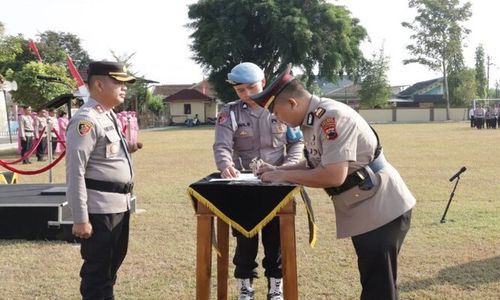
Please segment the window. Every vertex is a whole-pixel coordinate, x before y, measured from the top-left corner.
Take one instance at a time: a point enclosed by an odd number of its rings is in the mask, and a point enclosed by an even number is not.
[[[184,114],[191,114],[191,104],[184,104]]]

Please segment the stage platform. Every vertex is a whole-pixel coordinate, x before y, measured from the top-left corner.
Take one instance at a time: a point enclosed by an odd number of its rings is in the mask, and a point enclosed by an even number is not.
[[[41,239],[74,241],[74,237],[71,233],[72,221],[71,211],[65,196],[66,190],[65,184],[10,184],[6,185],[0,185],[0,239],[22,239],[37,240]],[[135,212],[135,197],[132,197],[131,212]]]

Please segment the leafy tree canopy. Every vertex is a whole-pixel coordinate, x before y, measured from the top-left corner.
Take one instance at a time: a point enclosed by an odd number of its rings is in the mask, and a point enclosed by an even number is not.
[[[164,109],[164,103],[161,96],[155,95],[151,95],[153,94],[149,91],[148,90],[147,105],[148,109],[157,115]]]
[[[28,42],[24,39],[22,35],[14,36],[8,36],[0,35],[0,74],[6,74],[8,69],[15,70],[20,70],[23,64],[27,63],[30,59],[25,56],[24,54],[26,50]]]
[[[457,107],[470,106],[472,101],[476,96],[476,86],[475,73],[474,69],[465,68],[457,72],[452,73],[449,78],[450,84],[450,101],[452,106]]]
[[[487,94],[487,82],[485,66],[485,54],[484,49],[482,45],[480,45],[476,48],[475,57],[475,76],[477,92],[478,97],[483,98],[485,98]]]
[[[366,74],[361,83],[361,88],[359,92],[361,103],[365,106],[372,108],[385,106],[391,94],[391,89],[386,75],[389,68],[387,56],[385,58],[383,49],[381,49],[378,55],[374,53],[372,59],[367,67]]]
[[[69,93],[74,89],[75,85],[74,81],[67,76],[68,73],[66,67],[53,64],[47,64],[36,62],[31,62],[23,66],[21,71],[16,72],[13,76],[18,85],[18,90],[11,92],[15,100],[19,103],[25,105],[30,105],[35,108],[44,107],[47,102],[60,95],[65,93]],[[64,81],[64,84],[53,82],[49,82],[35,78],[40,74],[59,77]]]
[[[66,65],[66,54],[69,54],[77,68],[86,67],[90,61],[87,51],[82,48],[80,38],[74,34],[63,32],[57,32],[48,30],[38,35],[39,39],[37,46],[38,46],[40,53],[44,62],[52,64],[56,63]]]
[[[462,40],[470,31],[461,24],[469,19],[472,15],[471,8],[471,3],[467,2],[460,7],[460,0],[409,0],[409,7],[417,9],[417,15],[412,23],[403,22],[402,26],[410,29],[414,32],[410,37],[415,43],[407,46],[412,58],[402,61],[406,64],[411,63],[417,63],[428,66],[431,70],[441,70],[443,74],[447,113],[447,119],[450,119],[449,112],[450,103],[449,99],[448,78],[448,64],[450,60],[457,56],[457,53],[462,51]]]
[[[246,61],[252,62],[262,67],[268,80],[290,63],[302,69],[307,77],[307,85],[311,85],[317,75],[332,81],[336,80],[341,73],[354,74],[363,57],[358,45],[367,37],[365,29],[359,24],[359,20],[351,17],[350,13],[345,7],[333,5],[323,0],[304,1],[274,0],[203,0],[189,6],[189,18],[193,21],[187,25],[195,31],[191,35],[194,60],[202,65],[209,74],[209,79],[222,101],[234,100],[236,95],[225,81],[229,72],[236,64]]]

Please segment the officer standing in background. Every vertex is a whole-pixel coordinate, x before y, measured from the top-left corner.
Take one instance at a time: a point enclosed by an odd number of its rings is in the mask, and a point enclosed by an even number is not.
[[[47,141],[47,111],[42,108],[38,110],[38,114],[35,118],[35,125],[34,127],[35,137],[37,140],[41,139],[41,141],[38,146],[37,149],[36,155],[37,157],[37,161],[44,161],[45,151],[46,153]]]
[[[474,107],[471,107],[468,112],[468,114],[470,122],[470,127],[473,128],[475,127],[474,114]]]
[[[287,139],[287,126],[266,110],[262,108],[252,101],[248,96],[261,92],[265,84],[264,73],[256,64],[245,62],[234,67],[228,75],[228,81],[233,87],[240,100],[226,104],[219,115],[215,130],[215,142],[213,146],[215,160],[217,167],[223,178],[237,177],[242,169],[250,170],[250,164],[254,157],[275,166],[293,164],[301,160],[303,155],[303,145],[301,133],[295,136],[288,134],[289,139]],[[247,300],[254,299],[253,279],[257,277],[257,265],[256,260],[259,239],[258,235],[249,239],[234,229],[232,230],[237,242],[233,262],[235,266],[235,277],[239,280],[240,300]],[[262,263],[265,270],[265,275],[268,279],[268,299],[277,300],[282,299],[282,276],[280,246],[279,219],[276,217],[262,229],[262,240],[265,256]]]
[[[475,124],[477,129],[481,129],[484,128],[485,116],[485,111],[482,107],[481,105],[477,105],[476,109],[474,111],[474,116]]]
[[[33,120],[31,116],[31,110],[32,110],[30,106],[22,106],[23,110],[23,115],[20,116],[19,123],[19,133],[21,141],[21,157],[24,157],[27,152],[31,149],[34,135],[34,131]],[[23,160],[23,164],[32,164],[28,157]]]
[[[52,155],[56,154],[56,150],[58,143],[56,133],[56,131],[58,135],[60,134],[59,127],[59,123],[57,118],[55,109],[51,107],[48,111],[48,115],[47,119],[50,119],[52,132],[51,133],[51,139]]]
[[[75,236],[81,239],[81,255],[84,261],[80,271],[81,281],[80,291],[84,299],[114,299],[113,288],[117,278],[116,274],[127,253],[129,233],[130,203],[133,184],[133,175],[132,162],[129,154],[143,146],[139,143],[129,146],[122,135],[112,108],[123,103],[127,88],[125,84],[134,82],[135,78],[127,74],[126,70],[122,64],[113,62],[99,61],[89,63],[88,74],[89,99],[70,120],[67,130],[66,172],[67,188],[66,196],[71,207],[74,224],[72,231]]]
[[[397,171],[385,159],[377,134],[362,117],[349,106],[334,100],[312,96],[304,87],[301,82],[292,77],[289,66],[262,94],[251,96],[256,102],[272,111],[278,118],[289,126],[301,126],[304,136],[307,163],[302,162],[293,166],[272,167],[266,165],[261,171],[261,180],[273,182],[289,182],[310,187],[324,188],[332,198],[335,209],[338,238],[351,237],[358,259],[358,266],[362,288],[361,299],[397,299],[397,258],[406,234],[410,227],[411,211],[416,201]]]

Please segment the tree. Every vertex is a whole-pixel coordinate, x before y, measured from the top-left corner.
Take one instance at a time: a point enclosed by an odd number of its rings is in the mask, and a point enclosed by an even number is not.
[[[26,61],[20,57],[27,47],[27,42],[21,35],[16,36],[12,36],[4,35],[3,23],[0,23],[0,74],[6,74],[7,70],[13,68],[20,63],[25,63]],[[23,45],[26,45],[24,48]]]
[[[487,94],[487,81],[485,67],[485,55],[483,46],[481,44],[476,48],[475,55],[475,72],[476,72],[475,76],[477,92],[477,96],[480,98],[486,98]]]
[[[22,70],[13,74],[13,77],[18,85],[18,90],[11,92],[16,102],[36,108],[44,107],[47,102],[62,94],[69,93],[74,89],[75,84],[73,80],[68,77],[68,73],[65,67],[53,64],[47,64],[36,62],[31,62],[23,66]],[[42,74],[59,77],[65,82],[62,84],[55,82],[49,82],[36,79],[36,75]]]
[[[441,70],[444,81],[444,92],[446,103],[446,116],[448,121],[451,117],[449,112],[450,104],[448,84],[448,64],[451,58],[455,56],[462,48],[461,44],[462,40],[470,31],[460,24],[466,21],[472,16],[470,2],[466,2],[463,6],[459,6],[460,0],[409,0],[409,7],[417,9],[417,15],[412,23],[404,22],[401,25],[414,31],[410,38],[415,41],[413,45],[408,45],[407,48],[413,57],[402,61],[406,64],[413,63],[417,63],[425,65],[434,70]]]
[[[132,59],[136,53],[128,54],[127,53],[119,54],[113,50],[109,50],[116,61],[122,64],[126,67],[128,73],[138,78],[135,83],[129,84],[125,101],[123,105],[124,109],[131,110],[137,110],[137,113],[143,112],[147,106],[148,92],[147,87],[147,83],[133,71]]]
[[[220,99],[227,101],[235,99],[236,95],[225,81],[227,74],[236,64],[246,61],[252,62],[262,67],[268,80],[290,63],[302,69],[307,79],[306,84],[310,87],[317,75],[334,82],[341,73],[355,74],[358,64],[363,58],[359,45],[366,37],[366,31],[345,7],[333,5],[323,0],[301,1],[277,0],[205,0],[190,5],[188,16],[193,21],[187,25],[193,30],[191,48],[194,53],[194,60],[203,66],[209,74],[209,79]]]
[[[450,74],[450,101],[451,105],[455,107],[459,107],[470,106],[473,99],[476,98],[476,86],[475,73],[474,69],[464,68],[459,71]]]
[[[148,109],[157,115],[163,110],[164,106],[164,104],[161,96],[156,95],[152,95],[151,92],[148,91],[147,104]]]
[[[38,46],[40,52],[44,63],[52,64],[57,63],[62,65],[66,65],[66,54],[68,54],[72,59],[76,67],[80,69],[87,66],[90,61],[88,53],[83,49],[82,49],[79,37],[73,34],[64,32],[57,32],[48,30],[38,35],[39,39]]]
[[[469,78],[466,74],[466,70],[464,62],[463,53],[461,49],[454,54],[448,61],[448,85],[450,106],[463,106],[465,97],[464,92],[462,88],[464,85],[468,85],[472,84],[475,86],[475,82],[468,82]],[[475,90],[473,90],[471,95],[475,95]]]
[[[391,95],[391,89],[387,79],[386,73],[389,69],[388,60],[384,53],[383,47],[379,52],[378,55],[374,53],[369,65],[366,71],[366,75],[362,81],[361,88],[359,92],[361,103],[366,106],[372,108],[380,106],[384,106]]]

